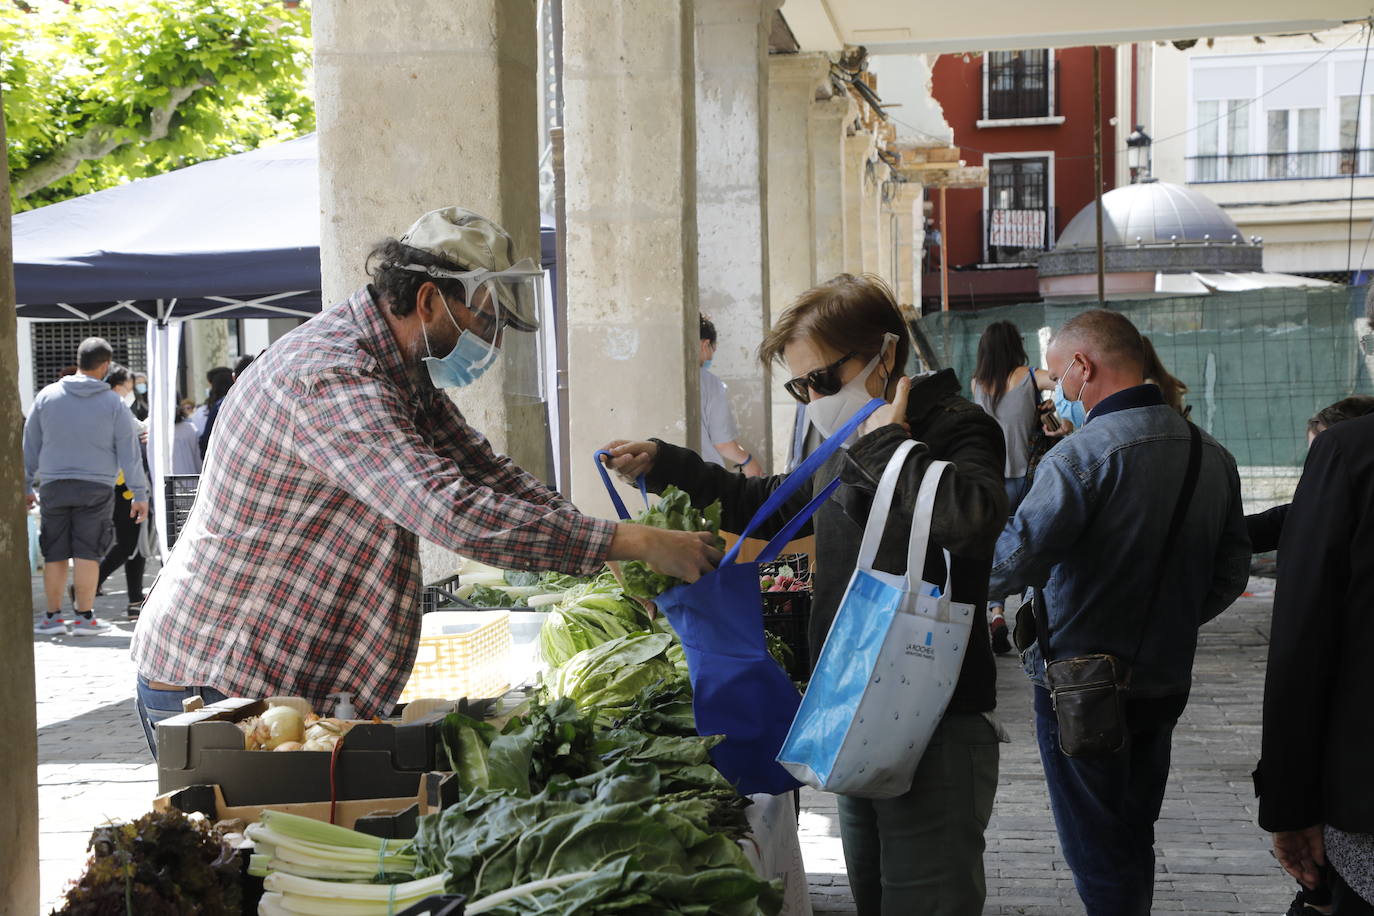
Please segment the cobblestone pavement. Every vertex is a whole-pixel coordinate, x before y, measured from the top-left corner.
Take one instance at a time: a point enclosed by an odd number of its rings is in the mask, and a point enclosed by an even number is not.
[[[1249,774],[1258,754],[1261,698],[1269,612],[1268,599],[1244,599],[1202,632],[1191,701],[1175,735],[1173,765],[1157,839],[1156,913],[1282,913],[1291,899],[1291,885],[1269,854],[1267,837],[1255,825],[1255,807]],[[121,574],[116,574],[111,594],[97,599],[97,615],[116,624],[112,634],[103,638],[36,637],[42,889],[45,913],[80,872],[91,827],[106,818],[134,817],[146,810],[156,791],[156,776],[132,705],[134,674],[127,650],[133,626],[122,620],[125,601]],[[989,894],[985,914],[1073,914],[1082,912],[1056,841],[1031,725],[1029,686],[1011,657],[999,659],[999,712],[1014,740],[1003,747],[1000,784],[985,856]],[[833,797],[809,791],[803,795],[802,844],[817,914],[854,912],[844,872]],[[34,608],[42,609],[41,578],[34,578]]]

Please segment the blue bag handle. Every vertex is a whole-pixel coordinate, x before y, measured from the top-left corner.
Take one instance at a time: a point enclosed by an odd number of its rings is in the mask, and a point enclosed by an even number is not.
[[[628,520],[632,517],[610,478],[607,468],[602,461],[602,457],[611,458],[611,453],[607,450],[598,450],[594,455],[594,461],[620,519]],[[646,481],[644,475],[640,475],[637,480],[646,509],[650,504]]]
[[[837,476],[772,539],[759,554],[755,562],[761,564],[771,562],[777,558],[786,545],[834,492],[840,485],[841,479]]]
[[[725,566],[735,561],[745,540],[760,525],[780,509],[815,474],[872,413],[888,402],[880,398],[874,398],[867,403],[842,427],[829,437],[791,473],[760,507],[740,534],[739,539],[719,564]],[[794,529],[790,523],[779,533],[795,533],[819,507],[824,500],[817,497],[791,521],[800,521]],[[823,492],[828,497],[838,482],[832,482]],[[771,550],[779,539],[775,537],[766,550]],[[776,544],[779,550],[786,541]],[[765,562],[761,554],[760,561]]]

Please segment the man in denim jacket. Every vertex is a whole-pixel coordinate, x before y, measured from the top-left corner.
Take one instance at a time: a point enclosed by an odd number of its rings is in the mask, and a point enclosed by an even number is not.
[[[1124,749],[1107,757],[1069,758],[1059,748],[1057,723],[1046,686],[1042,653],[1032,643],[1022,657],[1034,687],[1038,739],[1060,842],[1088,914],[1149,914],[1154,879],[1153,826],[1160,811],[1169,764],[1172,731],[1187,701],[1199,627],[1231,605],[1246,585],[1250,555],[1235,460],[1204,432],[1199,477],[1175,543],[1163,544],[1185,475],[1190,448],[1189,425],[1144,378],[1142,341],[1135,327],[1119,313],[1093,309],[1070,320],[1055,337],[1047,353],[1048,369],[1068,399],[1081,401],[1089,416],[1082,429],[1056,445],[1040,462],[1028,494],[998,540],[989,593],[1011,594],[1033,585],[1039,592],[1038,609],[1048,615],[1052,659],[1107,652],[1127,662],[1131,672],[1125,713],[1130,739]]]

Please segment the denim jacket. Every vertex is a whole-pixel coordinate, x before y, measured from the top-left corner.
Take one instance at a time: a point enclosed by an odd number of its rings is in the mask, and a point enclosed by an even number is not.
[[[1187,421],[1155,395],[1141,396],[1140,389],[1128,389],[1097,405],[1145,404],[1094,412],[1082,429],[1055,445],[1038,464],[1030,491],[998,539],[989,593],[1010,594],[1032,585],[1039,591],[1037,606],[1048,610],[1051,657],[1057,659],[1092,653],[1110,653],[1131,663],[1144,627],[1144,640],[1131,666],[1131,694],[1138,696],[1164,696],[1188,693],[1199,626],[1221,613],[1241,594],[1248,579],[1250,547],[1242,511],[1239,479],[1234,457],[1204,432],[1200,475],[1176,542],[1165,553],[1163,543],[1185,474],[1190,438]],[[1023,656],[1026,673],[1044,687],[1044,664],[1039,647],[1033,644]],[[1157,599],[1148,606],[1158,580]]]

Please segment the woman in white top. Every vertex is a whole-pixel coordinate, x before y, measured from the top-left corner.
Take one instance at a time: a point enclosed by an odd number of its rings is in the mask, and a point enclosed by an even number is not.
[[[1032,441],[1041,422],[1041,392],[1055,388],[1047,370],[1030,368],[1018,328],[1010,321],[997,321],[988,326],[980,339],[972,384],[972,400],[995,418],[1002,429],[1006,445],[1004,480],[1009,503],[1009,515],[1014,515],[1028,488],[1027,476]],[[991,641],[994,651],[1000,654],[1010,651],[1011,647],[1004,615],[1004,596],[989,595],[988,611]],[[1048,435],[1063,435],[1066,429],[1062,426],[1053,433],[1046,429]]]

